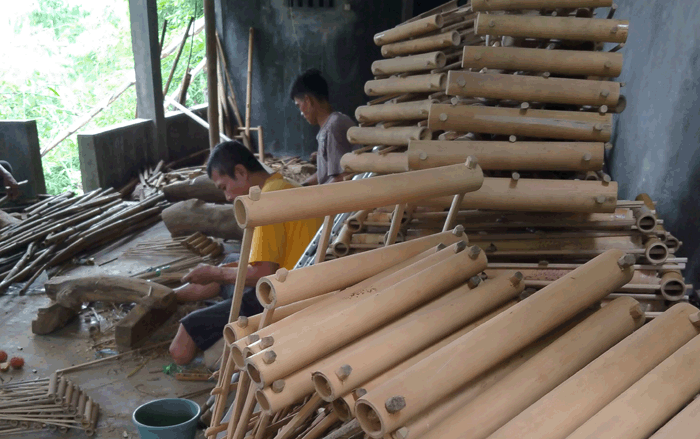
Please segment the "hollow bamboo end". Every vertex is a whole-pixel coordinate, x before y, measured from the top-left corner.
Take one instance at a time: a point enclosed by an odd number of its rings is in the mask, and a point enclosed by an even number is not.
[[[260,389],[255,392],[255,397],[262,410],[269,413],[271,410],[272,406],[266,394],[264,389]]]
[[[243,201],[242,197],[237,197],[234,201],[233,205],[235,218],[240,228],[247,228],[248,216],[247,208],[244,201]]]
[[[344,398],[338,398],[332,402],[332,406],[334,411],[338,414],[338,416],[342,421],[346,422],[350,420],[354,417],[350,406]]]
[[[382,437],[386,434],[385,427],[379,413],[372,404],[365,400],[361,399],[356,402],[355,408],[356,416],[362,428],[366,433],[372,437]]]
[[[434,60],[436,67],[437,68],[441,68],[445,67],[446,63],[446,55],[442,52],[437,52],[435,56],[435,60]]]
[[[461,42],[461,38],[460,34],[456,31],[453,31],[450,36],[451,41],[453,46],[457,46]]]
[[[336,399],[330,380],[323,373],[319,372],[314,372],[312,375],[312,380],[314,387],[321,398],[326,401],[331,402]]]
[[[239,346],[234,343],[230,348],[230,353],[231,357],[236,365],[239,369],[243,369],[245,366],[245,356],[243,350],[241,350]]]
[[[252,381],[253,381],[259,385],[264,387],[265,383],[264,382],[263,377],[261,372],[257,366],[253,361],[248,360],[245,364],[245,368],[249,375]]]
[[[223,333],[224,340],[227,345],[230,345],[236,341],[235,333],[233,329],[228,325],[227,324],[224,328]]]
[[[667,246],[664,243],[657,239],[651,239],[647,244],[645,250],[645,255],[647,259],[651,262],[655,264],[660,264],[666,261],[668,257],[669,253]]]
[[[337,242],[332,244],[331,249],[332,252],[335,256],[340,257],[347,256],[349,253],[350,249],[348,245],[342,242]]]
[[[256,289],[256,295],[262,306],[266,308],[274,308],[277,301],[274,287],[269,279],[261,278],[258,282]]]
[[[677,301],[682,299],[685,295],[686,287],[684,280],[681,274],[676,272],[670,272],[663,275],[661,279],[660,290],[663,297],[671,301]]]

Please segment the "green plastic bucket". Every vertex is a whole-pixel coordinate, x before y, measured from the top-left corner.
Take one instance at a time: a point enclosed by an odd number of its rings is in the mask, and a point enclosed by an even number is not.
[[[141,439],[194,439],[196,434],[197,422],[200,412],[199,405],[187,399],[170,398],[152,401],[139,406],[132,415],[132,419],[138,430]]]

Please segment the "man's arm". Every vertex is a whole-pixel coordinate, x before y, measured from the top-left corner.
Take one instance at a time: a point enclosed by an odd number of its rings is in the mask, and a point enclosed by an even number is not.
[[[227,284],[234,284],[236,280],[238,272],[238,267],[219,267],[211,265],[201,264],[182,278],[182,282],[186,282],[205,285],[210,283]],[[248,286],[255,286],[260,278],[274,274],[280,266],[276,263],[272,262],[256,262],[248,266],[245,285]]]
[[[310,176],[303,182],[302,181],[302,186],[305,186],[318,185],[318,176],[316,171],[315,173]]]

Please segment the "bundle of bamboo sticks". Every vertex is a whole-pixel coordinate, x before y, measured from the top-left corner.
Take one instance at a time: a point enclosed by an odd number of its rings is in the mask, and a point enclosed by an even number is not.
[[[137,203],[122,202],[121,195],[110,188],[103,190],[95,190],[77,197],[71,192],[48,198],[26,208],[23,214],[25,218],[22,222],[8,226],[0,230],[0,276],[3,280],[0,284],[0,289],[4,289],[12,283],[26,281],[25,290],[43,270],[70,260],[78,254],[116,240],[154,223],[160,219],[160,213],[167,204],[161,195],[156,195]]]
[[[96,426],[99,415],[99,404],[95,403],[77,384],[54,372],[50,377],[30,381],[26,380],[0,385],[0,436],[12,436],[45,429],[64,433],[71,429],[83,430],[89,436],[93,436],[96,431]]]

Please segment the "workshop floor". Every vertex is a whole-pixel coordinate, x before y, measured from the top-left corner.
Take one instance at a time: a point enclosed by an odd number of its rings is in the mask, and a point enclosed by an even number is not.
[[[163,367],[171,363],[166,345],[135,357],[129,356],[122,360],[109,361],[84,369],[67,373],[67,377],[75,383],[99,404],[101,410],[95,437],[109,439],[139,438],[138,433],[131,420],[132,410],[144,403],[158,398],[177,397],[201,390],[213,388],[214,382],[183,382],[163,373]],[[31,379],[48,377],[54,370],[89,361],[98,358],[88,331],[88,324],[81,318],[75,319],[62,329],[47,336],[34,335],[31,331],[31,322],[36,315],[36,309],[47,305],[49,301],[42,289],[44,278],[39,279],[25,296],[17,296],[17,288],[10,288],[7,294],[0,297],[0,349],[6,350],[9,356],[21,355],[26,361],[24,369],[0,374],[3,380]],[[82,275],[99,273],[127,275],[141,271],[148,267],[167,263],[172,257],[157,256],[121,258],[107,263],[141,240],[149,240],[171,236],[161,222],[131,238],[127,238],[93,255],[96,265],[77,267],[63,274]],[[31,431],[11,437],[23,438],[61,438],[86,437],[82,430],[70,430],[64,434],[45,431]],[[177,323],[175,319],[152,336],[147,345],[169,340]],[[207,392],[189,399],[201,404],[209,397]],[[126,376],[145,362],[144,366],[130,378]],[[199,430],[197,438],[203,438],[203,432]]]

